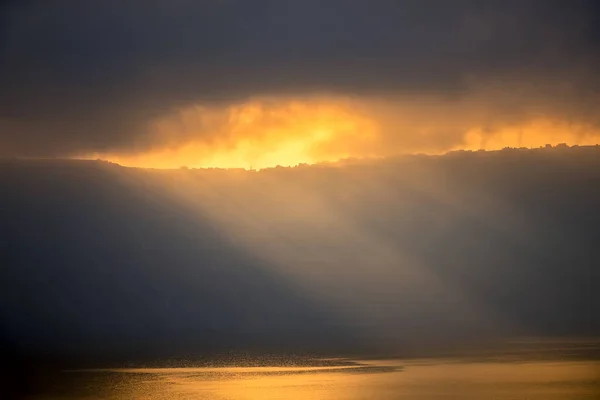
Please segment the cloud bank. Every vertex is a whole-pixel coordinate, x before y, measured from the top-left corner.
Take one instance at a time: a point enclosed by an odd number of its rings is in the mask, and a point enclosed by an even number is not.
[[[211,166],[226,158],[230,165],[312,162],[350,156],[386,155],[407,152],[437,153],[457,148],[495,148],[499,146],[536,146],[547,142],[600,143],[595,105],[599,104],[600,36],[598,3],[590,0],[460,1],[263,1],[212,0],[208,1],[58,1],[52,3],[35,0],[5,3],[0,34],[0,155],[59,157],[101,155],[141,164],[168,166],[164,160],[197,166]],[[241,129],[237,114],[254,110],[256,116]]]

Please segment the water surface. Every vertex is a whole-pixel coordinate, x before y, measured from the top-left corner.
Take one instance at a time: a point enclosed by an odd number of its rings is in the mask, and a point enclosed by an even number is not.
[[[65,371],[46,392],[35,395],[32,399],[166,399],[198,399],[219,400],[230,399],[253,400],[288,399],[326,399],[347,400],[370,399],[486,399],[505,400],[600,399],[600,362],[588,360],[558,361],[491,361],[456,359],[422,359],[418,360],[378,360],[360,361],[352,365],[316,367],[285,367],[169,368],[113,369],[77,371]]]

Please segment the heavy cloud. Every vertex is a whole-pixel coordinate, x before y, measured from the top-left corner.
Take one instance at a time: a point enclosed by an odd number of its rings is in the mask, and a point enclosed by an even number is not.
[[[80,0],[6,2],[2,11],[0,61],[0,156],[65,156],[114,153],[135,154],[173,142],[203,141],[214,135],[223,135],[226,127],[195,126],[192,134],[171,135],[168,141],[155,133],[157,123],[196,106],[226,111],[267,97],[272,102],[312,98],[342,99],[363,110],[378,126],[379,139],[370,152],[385,154],[406,151],[437,152],[468,145],[475,130],[481,142],[508,126],[526,126],[543,121],[553,126],[576,126],[589,141],[596,141],[599,120],[594,109],[599,102],[600,38],[597,2],[591,0],[423,1],[294,0],[284,1],[212,0],[204,1]]]

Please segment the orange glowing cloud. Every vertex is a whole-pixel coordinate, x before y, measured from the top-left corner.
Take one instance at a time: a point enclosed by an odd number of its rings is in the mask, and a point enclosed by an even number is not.
[[[334,161],[353,156],[359,148],[365,149],[377,139],[378,126],[376,122],[361,114],[359,110],[340,100],[255,100],[223,108],[192,106],[154,122],[151,130],[158,147],[136,154],[89,154],[85,158],[104,158],[123,165],[158,168],[176,168],[181,166],[259,169],[275,166],[293,166],[304,163],[311,164],[324,161]]]
[[[257,98],[240,103],[221,106],[191,105],[150,122],[146,137],[151,144],[138,151],[87,154],[80,158],[101,158],[127,166],[158,168],[178,168],[184,166],[192,168],[239,168],[252,169],[336,161],[351,157],[390,156],[409,153],[439,154],[458,149],[476,149],[494,150],[506,147],[537,147],[562,143],[583,145],[600,143],[600,130],[593,124],[570,120],[563,116],[552,114],[561,109],[550,103],[545,104],[522,93],[517,97],[526,103],[536,101],[540,106],[533,112],[530,107],[513,107],[514,100],[501,91],[495,92],[488,89],[464,98],[448,100],[431,97],[401,97],[382,99],[336,97],[332,96]]]
[[[554,145],[564,143],[570,145],[594,145],[600,143],[600,131],[596,127],[583,124],[577,124],[546,118],[539,118],[526,123],[506,126],[498,129],[491,134],[480,128],[474,128],[465,133],[464,142],[455,148],[475,150],[479,149],[492,150],[498,150],[507,147],[517,147],[532,148],[541,147],[547,144]]]

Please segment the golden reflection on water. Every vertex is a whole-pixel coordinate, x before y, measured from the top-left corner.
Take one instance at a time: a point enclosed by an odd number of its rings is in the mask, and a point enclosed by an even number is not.
[[[266,367],[232,368],[186,368],[88,371],[74,373],[88,382],[79,382],[80,386],[90,388],[103,386],[103,390],[83,392],[62,397],[35,397],[39,399],[220,399],[260,400],[289,399],[355,400],[364,399],[388,400],[405,398],[426,400],[445,399],[545,400],[562,399],[600,399],[600,361],[477,362],[461,360],[430,360],[386,360],[362,362],[358,365],[337,367]]]
[[[465,364],[415,365],[399,372],[365,374],[328,373],[305,375],[263,376],[246,379],[233,379],[214,382],[211,391],[215,398],[226,398],[247,400],[290,399],[391,399],[402,398],[435,399],[452,397],[480,399],[488,398],[501,399],[577,399],[594,398],[600,394],[598,390],[599,366],[588,363],[528,363],[524,364],[477,363]],[[173,388],[182,392],[201,394],[206,391],[206,384],[192,380],[175,379]]]

